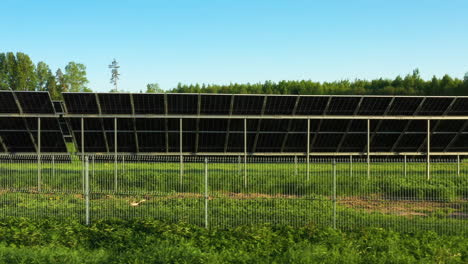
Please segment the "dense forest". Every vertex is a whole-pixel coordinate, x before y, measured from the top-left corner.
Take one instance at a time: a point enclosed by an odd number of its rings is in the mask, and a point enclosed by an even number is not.
[[[80,63],[70,62],[65,66],[64,72],[59,68],[53,73],[49,66],[45,62],[41,61],[36,64],[34,64],[28,55],[20,52],[15,53],[12,52],[0,53],[0,90],[9,90],[7,89],[22,91],[48,91],[53,99],[61,99],[61,92],[81,92],[92,91],[85,85],[89,82],[86,76],[86,66]]]
[[[468,73],[465,75],[463,80],[446,75],[441,78],[433,76],[431,80],[425,80],[420,77],[419,69],[415,69],[412,74],[408,74],[404,78],[398,75],[394,80],[388,79],[363,80],[357,79],[353,81],[345,80],[330,82],[315,82],[310,80],[290,81],[283,81],[277,82],[267,81],[263,83],[245,84],[214,85],[196,84],[187,85],[178,83],[180,84],[169,92],[182,93],[215,93],[270,94],[329,94],[336,95],[359,94],[382,95],[468,95]]]
[[[239,84],[233,83],[228,85],[204,84],[179,84],[174,88],[166,91],[176,93],[210,93],[277,94],[343,94],[400,95],[468,95],[468,73],[461,79],[445,75],[440,78],[434,76],[429,80],[422,79],[417,68],[411,73],[403,77],[398,76],[393,79],[384,79],[364,80],[358,79],[351,81],[345,80],[330,82],[316,82],[311,80],[287,81]],[[0,90],[48,91],[53,99],[61,99],[61,92],[88,92],[92,90],[87,87],[88,81],[86,74],[86,65],[70,61],[65,67],[63,72],[59,67],[54,73],[45,62],[41,61],[35,64],[28,55],[20,52],[0,53]],[[149,83],[146,88],[146,93],[164,92],[157,83]],[[115,89],[110,92],[120,92]]]

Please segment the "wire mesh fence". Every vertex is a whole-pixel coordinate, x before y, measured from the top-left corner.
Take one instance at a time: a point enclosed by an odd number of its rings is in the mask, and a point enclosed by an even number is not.
[[[0,159],[0,216],[43,218],[78,219],[86,223],[102,219],[112,219],[149,218],[172,222],[185,222],[203,226],[230,227],[238,225],[273,224],[283,224],[296,226],[311,225],[349,230],[364,227],[382,227],[401,231],[432,230],[442,233],[456,233],[468,230],[468,161],[453,159],[431,159],[428,173],[428,165],[425,159],[372,159],[369,166],[365,158],[310,158],[308,164],[306,157],[269,157],[253,156],[249,157],[221,156],[215,157],[185,156],[181,161],[179,156],[109,155],[92,155],[84,157],[71,155],[2,155]]]

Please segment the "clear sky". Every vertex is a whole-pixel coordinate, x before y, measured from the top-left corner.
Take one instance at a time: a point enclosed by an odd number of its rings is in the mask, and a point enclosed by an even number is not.
[[[386,77],[391,78],[409,73],[415,68],[419,68],[423,78],[429,78],[433,75],[441,76],[446,73],[461,79],[468,70],[468,0],[392,0],[272,1],[237,0],[227,1],[198,0],[186,1],[171,0],[163,1],[45,1],[2,0],[0,4],[0,52],[19,51],[29,54],[35,62],[43,60],[55,70],[72,60],[87,65],[89,87],[96,91],[107,91],[111,89],[110,72],[107,66],[115,57],[121,66],[120,89],[135,92],[144,90],[147,83],[158,82],[163,89],[170,89],[179,83],[207,83],[254,82],[308,79],[319,81],[331,81],[345,79]]]

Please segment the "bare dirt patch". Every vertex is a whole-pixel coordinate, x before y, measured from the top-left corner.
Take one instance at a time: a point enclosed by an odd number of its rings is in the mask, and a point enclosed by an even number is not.
[[[361,210],[368,212],[377,212],[387,214],[406,216],[420,216],[425,217],[437,214],[455,218],[461,218],[465,219],[468,218],[468,214],[460,211],[462,207],[462,203],[456,202],[445,202],[423,201],[394,200],[378,199],[365,199],[358,197],[343,197],[337,200],[338,204],[349,208]]]

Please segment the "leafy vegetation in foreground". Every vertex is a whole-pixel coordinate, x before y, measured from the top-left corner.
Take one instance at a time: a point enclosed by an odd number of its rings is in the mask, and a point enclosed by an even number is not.
[[[97,222],[88,227],[75,222],[60,222],[52,220],[31,221],[19,218],[9,218],[0,220],[0,262],[7,263],[319,263],[466,263],[468,259],[468,238],[462,234],[455,236],[443,236],[430,232],[408,233],[400,233],[378,229],[365,229],[355,232],[342,232],[331,229],[321,229],[311,226],[296,228],[285,226],[242,226],[230,229],[208,229],[186,224],[167,224],[155,221],[136,220],[132,221],[113,221]]]

